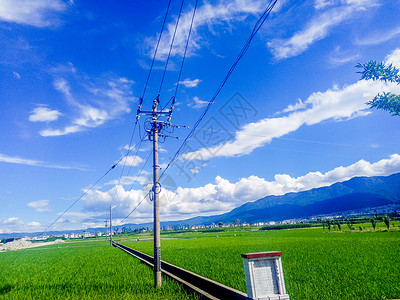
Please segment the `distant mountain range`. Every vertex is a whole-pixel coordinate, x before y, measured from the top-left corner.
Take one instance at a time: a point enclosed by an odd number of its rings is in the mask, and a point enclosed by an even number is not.
[[[226,222],[232,223],[238,219],[242,222],[250,222],[248,223],[271,221],[280,221],[288,219],[302,218],[306,218],[317,215],[323,215],[361,209],[370,208],[394,204],[400,205],[400,172],[386,177],[381,176],[377,177],[356,177],[347,181],[336,183],[330,186],[312,189],[307,191],[293,193],[289,193],[279,196],[268,196],[253,202],[249,202],[227,213],[215,216],[199,217],[192,218],[184,221],[170,222],[163,222],[163,225],[172,225],[181,224],[196,225]]]
[[[293,193],[289,193],[279,196],[268,196],[255,201],[246,203],[241,206],[234,209],[230,212],[218,215],[197,217],[185,220],[164,222],[161,222],[161,226],[191,225],[208,225],[212,223],[232,223],[238,219],[242,222],[254,223],[256,222],[279,221],[290,219],[307,218],[314,216],[331,214],[336,213],[343,213],[350,211],[386,206],[395,204],[400,207],[400,172],[386,177],[381,176],[377,177],[356,177],[347,181],[336,183],[330,186],[312,189],[307,191]],[[129,227],[133,229],[140,227],[148,228],[152,228],[152,223],[144,224],[126,224],[122,226],[118,226],[115,228]],[[27,234],[23,233],[20,234],[0,234],[0,237],[33,236],[34,233]],[[97,231],[104,231],[104,228],[92,228],[85,230],[90,232]],[[82,232],[83,230],[77,231],[64,231],[67,232]],[[47,234],[56,234],[57,232],[52,231]]]

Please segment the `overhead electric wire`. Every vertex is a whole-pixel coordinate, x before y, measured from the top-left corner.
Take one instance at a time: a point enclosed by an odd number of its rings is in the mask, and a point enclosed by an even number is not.
[[[241,59],[247,51],[253,38],[259,30],[266,20],[275,5],[278,0],[271,0],[265,10],[256,23],[250,35],[236,59],[232,65],[211,99],[208,103],[205,109],[198,120],[197,120],[192,129],[176,152],[175,154],[161,174],[159,178],[161,179],[165,173],[171,165],[177,158],[185,147],[189,139],[193,136],[195,131],[207,113],[234,70]],[[192,29],[195,14],[197,6],[197,0],[196,3],[193,14],[190,28],[182,62],[178,80],[174,95],[169,101],[174,101],[178,88],[181,75]],[[159,94],[160,94],[164,79],[168,63],[172,49],[175,36],[184,0],[182,0],[181,6],[170,48],[166,64],[160,86],[159,90]],[[150,193],[150,190],[143,198],[135,207],[121,222],[122,223],[139,207]],[[169,102],[162,108],[164,109]]]
[[[115,196],[118,195],[117,189],[116,189],[112,200],[110,202],[109,206],[111,207],[113,202],[114,202],[117,197]],[[144,135],[143,137],[138,144],[140,144],[139,145],[135,154],[135,158],[136,157],[140,149],[140,146],[144,140]],[[147,163],[149,158],[148,157],[142,168],[136,177],[137,178],[140,176],[143,171],[144,168]],[[125,185],[126,180],[129,175],[130,171],[132,167],[132,165],[131,164],[128,172],[126,176],[122,185]],[[136,183],[136,180],[135,180],[130,189],[132,189],[134,184]],[[117,186],[121,185],[120,184],[120,181],[119,179]],[[151,152],[150,153],[151,155]],[[149,156],[150,158],[150,155]]]
[[[195,1],[195,6],[194,8],[190,26],[188,35],[186,43],[183,57],[179,74],[178,79],[175,90],[173,98],[175,98],[177,94],[178,89],[180,82],[180,80],[184,64],[187,51],[190,38],[194,21],[196,11],[198,2],[198,0]]]
[[[142,203],[150,193],[150,191],[149,191],[136,206],[121,222],[119,223],[122,223],[137,209]]]
[[[163,22],[159,37],[156,46],[148,76],[146,81],[141,99],[143,100],[147,87],[147,86],[151,73],[154,63],[165,25],[170,6],[172,0],[169,0],[167,10]],[[165,77],[166,72],[171,54],[176,34],[180,19],[184,2],[184,0],[182,0],[176,24],[169,51],[161,81],[158,94],[160,95],[163,84]],[[109,206],[114,202],[117,194],[117,190],[116,190],[112,199]],[[118,181],[118,185],[119,185],[122,177],[123,169],[120,176]],[[147,164],[148,158],[145,164],[144,164],[140,174],[142,173],[144,166]],[[182,71],[183,61],[182,64],[179,76],[179,78]],[[133,211],[124,219],[125,221]],[[190,29],[191,30],[193,22],[193,18]],[[136,122],[137,124],[138,119],[137,117]],[[139,205],[144,201],[142,200]],[[197,0],[196,1],[196,7],[197,5]],[[125,168],[125,163],[123,168]],[[138,154],[136,153],[135,157]],[[185,53],[186,55],[186,48]],[[187,43],[186,46],[187,49]],[[190,37],[190,32],[189,35]],[[184,57],[183,60],[184,62]],[[138,152],[139,148],[137,151]]]
[[[125,157],[127,157],[129,152],[130,153],[133,150],[132,145],[133,139],[137,124],[138,124],[138,120],[136,120],[135,124],[131,137],[129,145],[128,144],[127,154],[125,154]],[[125,159],[121,172],[120,176],[119,177],[117,186],[118,185],[119,185],[123,175],[124,170],[126,166],[126,159]],[[135,145],[135,149],[137,149],[135,156],[136,157],[138,152],[140,148],[141,142],[142,144],[142,138],[139,143]],[[114,201],[116,195],[116,191],[110,203],[110,207],[111,206],[113,201]],[[128,175],[130,171],[131,170],[128,170]]]
[[[142,203],[149,194],[151,192],[148,192],[144,197],[132,211],[121,221],[119,221],[119,224],[121,224],[137,209]],[[152,152],[149,152],[148,158],[147,158],[145,163],[143,164],[142,168],[136,177],[136,178],[140,178],[139,177],[143,171],[145,166],[146,166],[151,156]],[[134,185],[138,180],[135,180],[132,184],[130,189],[132,189]],[[125,197],[125,198],[126,199],[128,196]]]
[[[161,91],[165,77],[166,72],[171,54],[175,38],[177,30],[179,23],[180,18],[183,6],[185,0],[182,0],[179,12],[176,23],[170,46],[169,52],[167,58],[165,65],[164,71],[162,77],[158,93],[159,95],[161,92]]]
[[[173,157],[168,164],[161,174],[159,178],[161,179],[165,173],[171,165],[177,158],[185,148],[189,139],[193,136],[197,128],[207,113],[227,81],[241,59],[247,51],[253,38],[259,30],[266,20],[277,2],[277,0],[271,0],[261,16],[256,23],[250,35],[239,54],[232,65],[211,99],[200,116],[200,117],[193,126],[192,129],[176,152]]]
[[[136,149],[136,152],[134,156],[134,160],[137,157],[138,153],[140,150],[141,144],[142,144],[144,140],[144,136],[140,138],[140,141],[136,144],[134,148],[132,148],[132,143],[134,132],[133,132],[130,143],[128,147],[128,151],[127,152],[123,158],[127,157],[131,152],[134,149]],[[121,172],[120,176],[118,180],[117,186],[119,186],[122,178],[123,177],[123,173],[126,166],[126,161],[125,159]],[[115,200],[117,193],[117,188],[111,201],[110,200],[110,207]],[[132,165],[130,165],[124,181],[123,185],[124,185],[126,181],[126,177],[130,175],[129,174],[132,168]],[[135,132],[136,126],[138,123],[139,123],[139,133],[140,135],[140,123],[138,122],[138,119],[136,119],[134,130]]]
[[[77,203],[93,189],[103,178],[121,162],[124,158],[128,156],[133,149],[132,150],[130,146],[129,148],[126,154],[122,157],[114,164],[94,183],[80,196],[66,209],[44,230],[43,230],[39,236],[39,237],[43,235],[46,232],[66,213]],[[136,122],[131,137],[130,144],[131,146],[131,144],[133,140],[135,129],[136,131],[136,126],[138,122]]]
[[[183,68],[187,51],[190,38],[193,26],[196,11],[198,3],[198,0],[195,1],[195,6],[193,10],[193,14],[191,20],[188,36],[186,41],[185,48],[180,69],[174,95],[164,106],[162,109],[163,111],[170,102],[172,100],[174,104],[174,102],[178,89],[180,80],[182,73]],[[170,48],[163,75],[162,80],[160,84],[159,93],[160,94],[168,63],[171,54],[174,41],[182,10],[183,4],[184,4],[184,0],[182,0],[181,5],[174,32],[170,47]],[[146,195],[130,213],[121,221],[120,220],[120,224],[124,222],[142,203],[144,200],[149,194],[148,192]],[[150,154],[140,172],[141,175],[141,173],[149,158],[150,158]],[[132,189],[135,183],[135,181],[132,185]]]
[[[171,111],[173,108],[180,83],[180,79],[182,74],[184,64],[187,51],[189,43],[193,25],[196,12],[198,3],[198,0],[195,1],[195,6],[193,10],[193,13],[190,26],[188,35],[183,56],[181,65],[178,77],[178,80],[176,84],[175,91],[173,96],[164,106],[162,110],[164,110],[167,105],[172,101],[172,104]]]
[[[137,144],[138,145],[134,147],[136,148],[137,146],[137,150],[134,156],[134,159],[136,159],[142,143],[143,142],[142,138]],[[123,165],[123,169],[121,171],[120,177],[119,177],[117,185],[118,186],[120,185],[122,177],[123,177],[123,172],[126,165],[126,159]],[[115,192],[112,199],[111,200],[109,205],[110,207],[115,200],[118,192],[118,191],[119,190],[115,189]],[[131,172],[132,164],[130,164],[127,174],[126,173],[124,181],[122,185],[124,185],[126,181],[126,177],[129,176],[130,170]]]
[[[141,99],[143,99],[146,91],[149,80],[153,67],[158,49],[159,45],[162,35],[165,25],[169,10],[171,2],[171,0],[169,0],[166,12],[164,18],[163,22],[159,36],[155,49],[152,61],[148,75],[144,88]]]
[[[39,237],[41,236],[53,225],[66,213],[80,200],[85,196],[107,175],[110,171],[116,167],[118,163],[116,164],[115,164],[107,171],[94,183],[79,197],[62,213],[40,234]]]

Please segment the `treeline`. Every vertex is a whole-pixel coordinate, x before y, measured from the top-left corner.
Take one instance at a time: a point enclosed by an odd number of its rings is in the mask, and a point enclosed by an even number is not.
[[[304,228],[317,227],[321,227],[322,225],[322,223],[318,223],[304,223],[286,224],[268,225],[261,227],[260,230],[278,230],[287,229]]]
[[[324,220],[322,224],[324,230],[326,227],[330,231],[331,229],[336,230],[342,230],[342,226],[347,226],[349,230],[359,229],[360,231],[364,230],[362,226],[355,226],[363,223],[370,223],[375,231],[377,223],[383,222],[388,230],[390,229],[390,222],[396,221],[400,221],[400,218],[397,212],[393,212],[395,213],[382,215],[380,216],[376,215],[371,217],[347,218],[329,219]],[[392,227],[394,227],[394,223],[392,223]]]

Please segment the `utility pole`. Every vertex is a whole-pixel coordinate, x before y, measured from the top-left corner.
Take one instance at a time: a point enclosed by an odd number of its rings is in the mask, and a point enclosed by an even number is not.
[[[154,284],[156,288],[162,286],[161,267],[161,254],[160,231],[160,204],[159,197],[161,190],[161,186],[159,182],[158,144],[159,142],[159,137],[162,137],[163,141],[164,141],[166,137],[171,137],[162,132],[164,127],[174,127],[178,128],[186,126],[179,126],[171,124],[170,121],[175,102],[175,98],[172,99],[172,104],[170,110],[166,111],[158,111],[157,108],[160,94],[154,99],[153,103],[152,110],[148,111],[141,110],[143,99],[140,98],[139,106],[137,112],[137,122],[141,114],[151,115],[150,128],[145,129],[148,134],[149,140],[153,142],[153,185],[152,189],[149,193],[149,197],[153,202],[153,209],[154,217],[153,221],[154,237]],[[159,116],[167,117],[167,122],[158,120]]]
[[[158,97],[153,101],[152,114],[151,129],[153,137],[153,196],[154,222],[153,226],[154,234],[154,274],[155,286],[159,288],[162,284],[161,273],[161,255],[160,232],[160,223],[159,200],[159,193],[161,192],[161,188],[159,182],[159,176],[158,153],[158,139],[159,127],[157,119],[157,113]]]
[[[108,220],[105,220],[105,237],[107,241],[108,229]]]
[[[112,208],[110,205],[110,245],[112,245]]]

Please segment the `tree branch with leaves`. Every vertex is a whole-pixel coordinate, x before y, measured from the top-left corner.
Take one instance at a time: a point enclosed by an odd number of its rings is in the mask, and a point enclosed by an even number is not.
[[[383,62],[370,61],[364,64],[359,63],[356,67],[362,69],[359,73],[361,74],[361,79],[369,80],[369,79],[382,81],[387,82],[392,82],[400,84],[400,70],[391,64],[386,66]],[[390,112],[392,116],[400,116],[400,95],[394,94],[390,92],[383,92],[382,94],[378,93],[372,100],[365,103],[371,107],[369,108],[375,108],[384,110]]]

